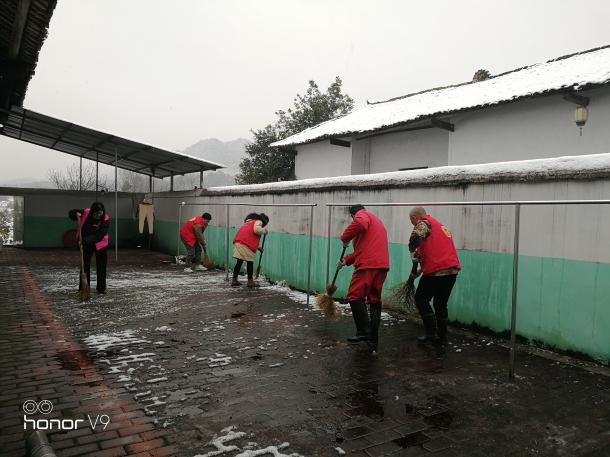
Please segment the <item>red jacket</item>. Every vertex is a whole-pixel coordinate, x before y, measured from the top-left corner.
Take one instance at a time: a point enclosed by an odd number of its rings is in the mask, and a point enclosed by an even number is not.
[[[431,224],[431,232],[426,238],[422,240],[416,251],[419,255],[422,272],[424,275],[451,268],[461,269],[459,259],[453,241],[451,233],[447,228],[438,221],[427,214],[423,218]]]
[[[240,228],[237,232],[234,238],[233,243],[234,244],[238,243],[247,246],[251,251],[256,252],[258,248],[259,242],[261,236],[256,234],[254,231],[254,226],[257,220],[253,219],[248,219]]]
[[[203,232],[209,223],[201,216],[197,216],[190,219],[185,223],[184,223],[180,229],[180,236],[188,246],[195,246],[197,240],[196,235],[193,228],[194,225],[201,225]]]
[[[357,270],[362,269],[371,269],[376,268],[389,270],[389,257],[387,231],[382,221],[374,215],[364,209],[356,213],[353,221],[345,230],[340,238],[342,242],[347,243],[351,240],[355,251],[344,257],[344,261],[349,265],[353,264]]]
[[[109,236],[107,232],[98,243],[97,241],[95,244],[96,251],[106,248],[109,244]],[[90,208],[85,208],[81,217],[80,222],[80,228],[82,229],[90,213]],[[110,220],[109,216],[105,212],[103,220],[105,222]]]

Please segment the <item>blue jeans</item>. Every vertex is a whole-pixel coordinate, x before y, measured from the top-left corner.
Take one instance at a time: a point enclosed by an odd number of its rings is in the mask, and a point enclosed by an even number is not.
[[[189,267],[200,264],[201,262],[202,249],[200,244],[196,242],[194,246],[190,246],[182,240],[187,252],[186,261],[186,266]]]

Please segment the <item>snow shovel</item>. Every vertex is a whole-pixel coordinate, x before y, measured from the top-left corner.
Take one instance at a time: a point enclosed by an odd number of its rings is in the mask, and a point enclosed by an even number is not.
[[[259,276],[261,271],[261,267],[262,257],[263,257],[265,244],[267,234],[266,232],[263,236],[262,244],[260,249],[261,251],[257,268],[256,270],[255,279],[258,279]]]
[[[332,282],[326,286],[326,294],[318,294],[316,297],[316,302],[319,307],[323,312],[326,317],[338,317],[338,310],[336,309],[334,301],[332,297],[336,290],[335,284],[337,279],[340,268],[337,266]],[[340,256],[339,260],[343,259],[348,245],[344,245]]]
[[[79,291],[79,298],[81,302],[85,301],[89,301],[91,297],[90,288],[88,283],[86,274],[84,269],[84,265],[83,242],[81,228],[81,216],[77,214],[77,219],[79,226],[79,242],[80,254],[81,266],[80,277],[81,287]]]

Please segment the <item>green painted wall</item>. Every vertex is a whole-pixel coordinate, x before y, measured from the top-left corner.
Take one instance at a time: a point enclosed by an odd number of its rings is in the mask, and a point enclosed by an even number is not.
[[[76,223],[67,217],[53,217],[25,216],[24,221],[24,235],[23,246],[30,248],[40,248],[63,247],[63,235],[65,231],[76,228]],[[137,221],[130,219],[118,219],[119,247],[132,244],[138,235],[138,230]],[[114,246],[114,238],[115,231],[113,218],[111,219],[110,240],[110,245]]]
[[[522,336],[560,349],[580,352],[604,362],[610,361],[610,282],[610,264],[550,258],[522,256],[520,260],[517,323],[518,333]],[[463,269],[460,274],[450,301],[449,312],[452,320],[468,324],[475,323],[501,333],[510,328],[512,273],[513,255],[476,251],[459,251]],[[273,281],[284,280],[294,287],[305,291],[307,282],[308,236],[273,232],[267,238],[263,267],[264,274]],[[385,286],[386,294],[409,275],[411,264],[407,246],[393,243],[390,247],[391,267]],[[324,291],[325,282],[326,237],[314,237],[312,263],[312,290]],[[211,257],[219,266],[225,263],[226,235],[223,227],[209,226],[205,232]],[[172,254],[176,253],[177,223],[158,221],[154,224],[158,246]],[[345,297],[353,268],[341,269],[338,277],[336,297]],[[331,246],[331,275],[341,250],[341,243],[333,238]],[[231,227],[230,243],[237,229]],[[235,265],[232,257],[229,265]]]

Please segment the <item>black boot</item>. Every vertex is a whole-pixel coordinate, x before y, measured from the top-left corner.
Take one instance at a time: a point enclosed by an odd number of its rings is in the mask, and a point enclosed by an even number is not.
[[[379,329],[381,317],[381,304],[370,304],[370,326],[369,347],[372,353],[376,353],[378,350],[378,343]]]
[[[418,343],[426,343],[431,342],[433,343],[437,341],[437,337],[436,333],[437,329],[436,324],[436,318],[434,314],[421,315],[425,330],[426,335],[418,338]]]
[[[362,301],[355,301],[350,303],[350,305],[356,328],[356,335],[352,337],[348,337],[347,340],[349,342],[355,342],[366,341],[368,338],[370,326],[369,322],[369,318],[366,307],[365,303]]]
[[[437,334],[438,338],[437,343],[441,345],[447,345],[447,327],[448,319],[446,318],[436,319],[437,327]]]

